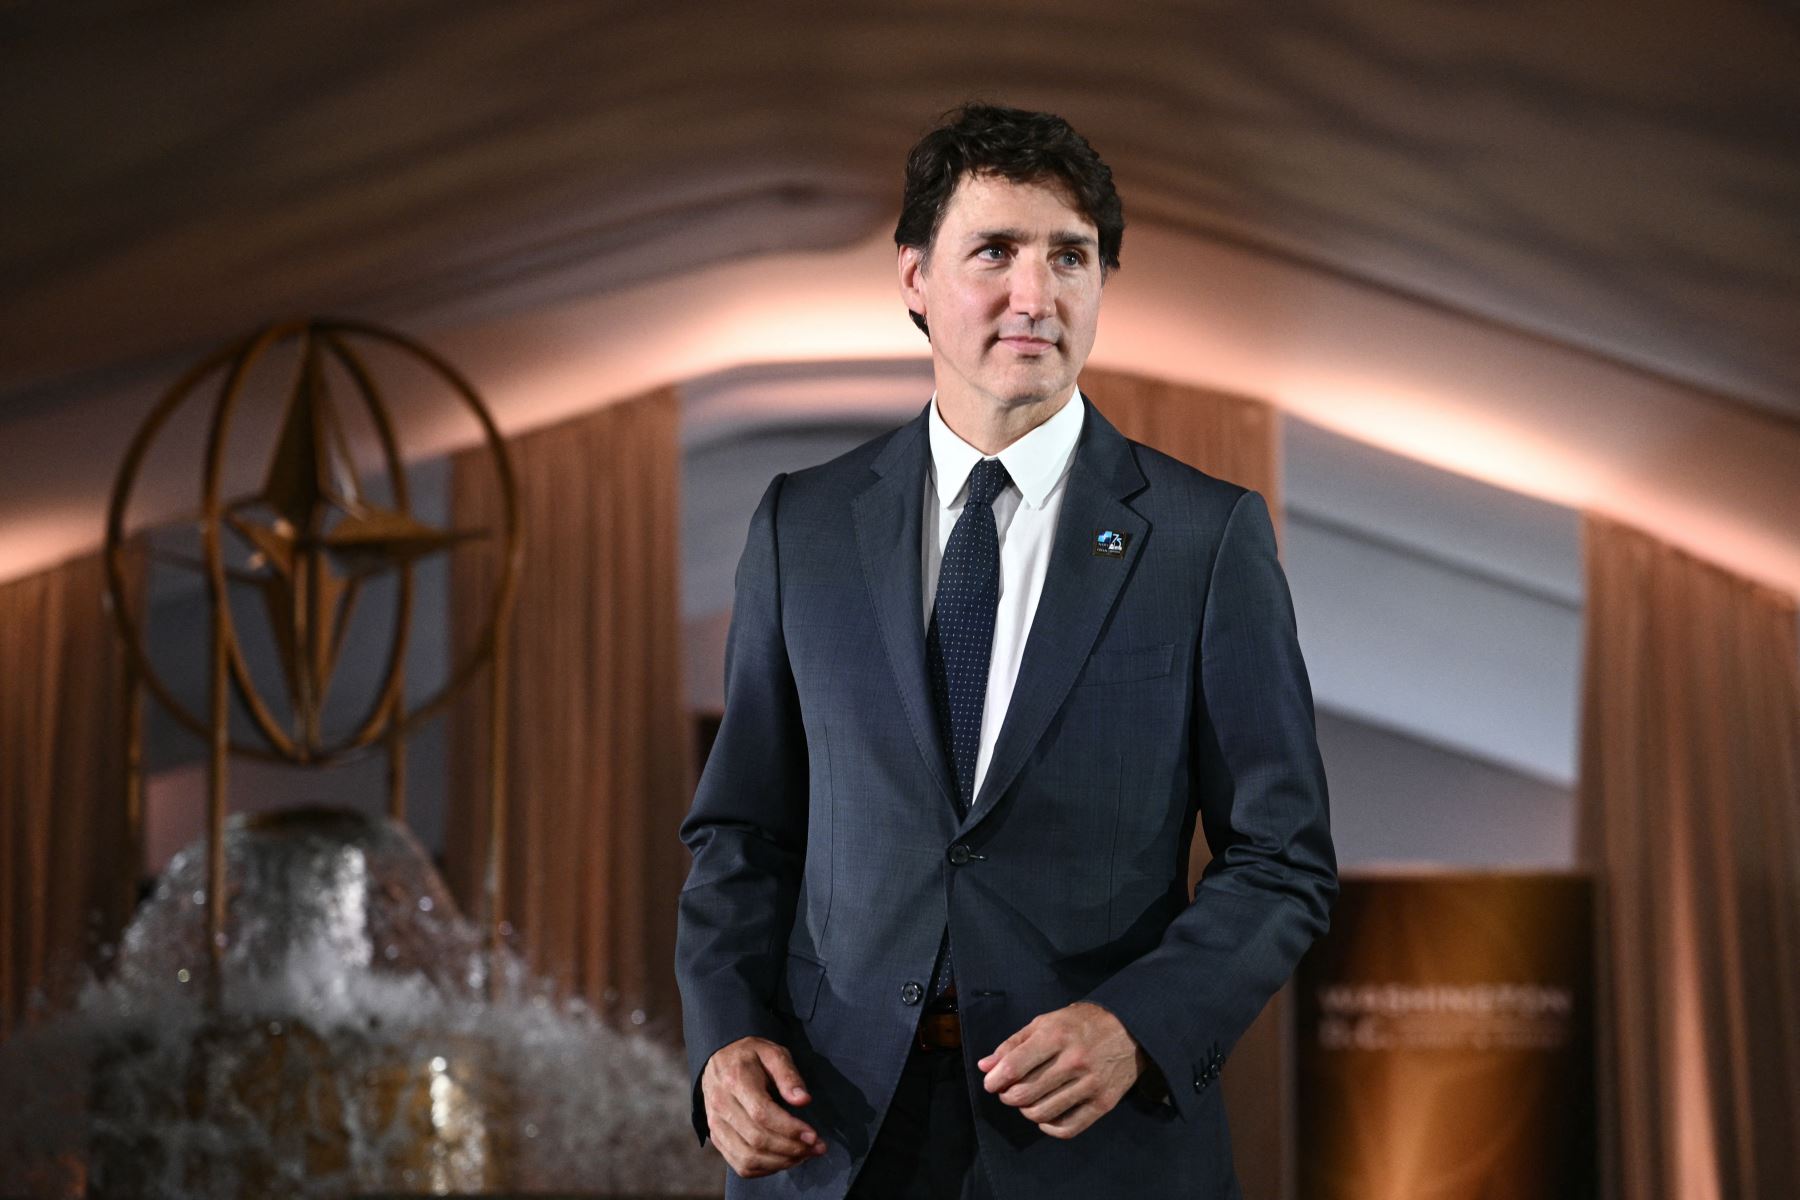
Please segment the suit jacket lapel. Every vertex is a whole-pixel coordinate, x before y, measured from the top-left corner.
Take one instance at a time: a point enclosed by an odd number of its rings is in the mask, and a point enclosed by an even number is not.
[[[900,703],[919,749],[953,814],[958,804],[954,777],[939,731],[927,676],[921,571],[922,508],[929,450],[926,428],[928,410],[895,433],[870,468],[880,477],[856,497],[853,507],[855,528],[866,585],[898,688]]]
[[[1066,484],[1046,577],[1022,657],[1021,666],[989,767],[974,803],[958,832],[963,834],[984,818],[1015,778],[1077,678],[1142,549],[1150,524],[1123,501],[1146,485],[1126,440],[1090,403]],[[1127,534],[1127,544],[1121,557],[1098,556],[1092,551],[1096,532],[1109,529]],[[917,560],[915,532],[913,563],[916,596]],[[911,613],[915,630],[920,622],[917,608]],[[930,713],[929,692],[922,692]]]

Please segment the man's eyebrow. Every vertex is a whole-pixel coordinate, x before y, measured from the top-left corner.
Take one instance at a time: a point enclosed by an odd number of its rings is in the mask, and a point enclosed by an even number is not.
[[[971,243],[983,243],[997,241],[1016,243],[1030,240],[1029,232],[1016,228],[1000,228],[973,232],[968,239]],[[1051,236],[1052,244],[1060,246],[1075,246],[1092,247],[1096,245],[1095,239],[1079,231],[1062,231]]]

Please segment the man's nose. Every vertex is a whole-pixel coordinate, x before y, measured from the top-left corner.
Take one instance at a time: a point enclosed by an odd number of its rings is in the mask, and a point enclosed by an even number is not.
[[[1020,256],[1011,274],[1013,310],[1034,320],[1046,318],[1054,313],[1056,280],[1048,265],[1027,256]]]

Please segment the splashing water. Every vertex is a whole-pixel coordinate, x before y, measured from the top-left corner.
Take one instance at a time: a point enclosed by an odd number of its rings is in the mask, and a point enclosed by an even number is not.
[[[697,1148],[689,1122],[689,1083],[678,1053],[639,1033],[620,1032],[579,1001],[560,1001],[512,955],[502,955],[492,1001],[480,932],[462,917],[420,848],[403,827],[340,810],[308,809],[229,822],[225,843],[229,885],[223,1007],[214,1013],[205,1002],[204,846],[195,843],[178,854],[121,938],[112,974],[86,982],[71,1010],[31,1025],[0,1046],[0,1192],[52,1196],[233,1197],[244,1195],[343,1197],[370,1191],[430,1193],[544,1189],[718,1195],[724,1172],[714,1152]]]

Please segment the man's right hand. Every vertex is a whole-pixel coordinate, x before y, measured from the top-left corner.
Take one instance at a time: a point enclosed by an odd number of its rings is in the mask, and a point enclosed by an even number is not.
[[[751,1035],[728,1044],[711,1055],[702,1072],[701,1086],[711,1139],[734,1172],[745,1178],[769,1175],[826,1152],[826,1145],[811,1127],[780,1107],[771,1094],[771,1085],[777,1087],[787,1102],[798,1107],[810,1103],[810,1097],[786,1049],[773,1041]]]

